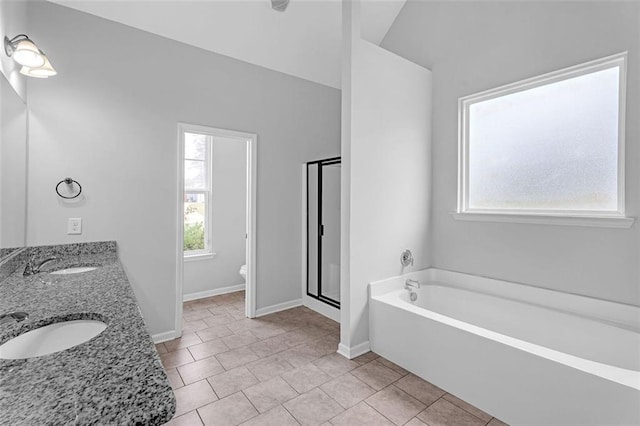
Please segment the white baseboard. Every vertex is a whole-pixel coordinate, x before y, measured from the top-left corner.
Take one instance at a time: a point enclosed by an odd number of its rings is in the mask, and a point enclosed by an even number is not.
[[[256,310],[256,317],[259,317],[299,306],[303,305],[302,304],[302,299],[297,299],[277,304],[262,308]]]
[[[347,358],[352,359],[364,354],[370,351],[370,344],[368,340],[362,343],[352,347],[349,347],[341,343],[339,344],[337,352]]]
[[[305,306],[319,313],[324,316],[333,320],[340,323],[340,311],[339,309],[313,298],[305,294],[302,299]]]
[[[183,294],[183,300],[184,302],[218,295],[245,290],[247,284],[238,285],[220,288],[199,292],[187,294]]]
[[[151,336],[154,343],[156,344],[175,339],[179,337],[180,337],[176,331],[177,330],[171,330],[171,331],[155,334]]]

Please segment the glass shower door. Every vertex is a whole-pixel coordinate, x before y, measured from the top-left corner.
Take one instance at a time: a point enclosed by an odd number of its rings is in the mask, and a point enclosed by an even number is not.
[[[312,297],[338,308],[340,304],[340,158],[331,158],[307,163],[307,294]]]

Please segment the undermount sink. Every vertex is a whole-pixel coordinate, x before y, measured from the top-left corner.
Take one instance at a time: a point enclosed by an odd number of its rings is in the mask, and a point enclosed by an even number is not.
[[[31,358],[50,354],[71,348],[80,344],[84,343],[103,332],[107,326],[104,322],[95,320],[87,320],[83,319],[55,323],[35,329],[13,338],[0,346],[0,359],[18,359]]]
[[[68,268],[55,271],[49,274],[56,275],[77,274],[92,271],[98,268],[96,267],[70,267],[72,268]]]

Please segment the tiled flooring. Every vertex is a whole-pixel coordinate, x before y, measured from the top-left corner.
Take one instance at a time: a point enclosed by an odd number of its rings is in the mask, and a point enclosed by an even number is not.
[[[371,352],[350,361],[336,353],[339,336],[339,324],[303,307],[287,310],[256,319],[247,319],[244,315],[244,291],[184,303],[184,333],[182,338],[156,345],[175,392],[177,403],[177,414],[167,425],[324,425],[408,425],[412,426],[429,425],[482,425],[499,426],[505,424]]]

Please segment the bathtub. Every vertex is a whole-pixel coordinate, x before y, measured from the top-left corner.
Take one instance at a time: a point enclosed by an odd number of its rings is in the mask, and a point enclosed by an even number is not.
[[[582,296],[437,269],[429,269],[369,284],[370,345],[373,351],[432,383],[482,409],[495,417],[514,425],[640,425],[640,308]],[[404,283],[409,277],[422,283],[415,302],[411,302]]]

